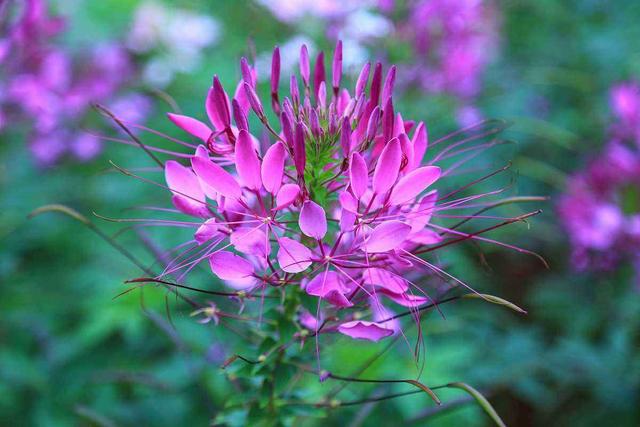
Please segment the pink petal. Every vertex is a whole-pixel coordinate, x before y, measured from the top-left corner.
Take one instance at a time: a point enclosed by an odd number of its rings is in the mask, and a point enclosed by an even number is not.
[[[213,87],[211,87],[208,92],[205,104],[207,114],[210,122],[215,130],[220,131],[224,129],[222,120],[218,116],[215,106],[215,97]]]
[[[235,249],[242,253],[261,257],[265,257],[269,255],[271,248],[271,246],[266,237],[266,234],[260,229],[255,227],[248,226],[235,229],[230,235],[229,238]]]
[[[384,194],[394,185],[398,175],[401,163],[402,153],[398,138],[394,138],[384,147],[377,162],[373,177],[373,191],[377,194]]]
[[[403,293],[396,293],[390,292],[384,289],[381,289],[380,292],[386,296],[394,302],[405,307],[418,307],[430,301],[429,297]]]
[[[217,164],[209,160],[207,160],[198,156],[194,156],[191,161],[193,169],[198,176],[203,181],[217,192],[226,197],[234,199],[238,199],[242,196],[242,191],[240,186],[234,178],[230,174]]]
[[[166,114],[170,120],[177,126],[186,132],[200,139],[205,142],[207,142],[212,133],[211,129],[207,125],[200,121],[196,119],[187,116],[171,113]]]
[[[194,235],[196,242],[200,245],[221,234],[218,231],[219,227],[214,218],[212,218],[205,221],[196,231]]]
[[[353,231],[356,218],[356,216],[353,212],[349,212],[347,209],[342,209],[339,222],[340,230],[343,232],[349,232]]]
[[[218,198],[218,194],[215,190],[205,183],[202,179],[198,178],[198,179],[203,190],[205,195],[210,199],[215,200]],[[208,161],[210,160],[209,153],[206,147],[202,145],[200,145],[196,148],[195,155],[204,159]]]
[[[412,234],[424,228],[430,221],[434,212],[435,205],[438,198],[438,194],[437,190],[432,190],[420,199],[419,203],[412,210],[407,216],[408,218],[408,222],[412,228]]]
[[[263,159],[261,173],[263,184],[266,190],[273,194],[277,194],[280,188],[284,171],[284,167],[286,150],[282,142],[277,142],[268,149]]]
[[[351,188],[356,198],[360,199],[367,189],[368,183],[368,169],[366,163],[360,154],[355,152],[351,155],[351,159],[349,167],[349,172]]]
[[[166,162],[165,167],[165,179],[169,188],[174,191],[174,195],[172,199],[175,206],[181,211],[186,214],[201,217],[209,217],[210,213],[205,202],[205,196],[197,177],[189,168],[182,165],[176,161],[171,160]]]
[[[286,237],[282,237],[277,240],[280,246],[278,252],[277,257],[280,268],[286,272],[293,273],[301,272],[307,269],[311,264],[312,253],[307,247],[292,239]]]
[[[409,239],[414,243],[425,245],[430,245],[439,243],[444,239],[441,235],[434,231],[429,229],[424,229],[412,234]]]
[[[276,197],[276,206],[275,210],[278,210],[286,208],[294,202],[298,196],[300,192],[300,187],[296,184],[284,184],[280,189]]]
[[[305,201],[302,207],[299,218],[299,224],[301,231],[306,235],[318,239],[322,239],[327,231],[327,225],[326,214],[323,208],[314,202],[312,201]]]
[[[357,213],[358,207],[358,202],[350,192],[346,191],[342,191],[339,196],[339,201],[342,208],[353,213]]]
[[[371,253],[375,253],[386,252],[400,246],[408,236],[412,228],[408,224],[395,220],[391,220],[380,223],[376,228],[375,227],[362,246],[362,250]]]
[[[248,261],[240,256],[228,251],[219,251],[211,255],[209,259],[212,272],[221,279],[225,280],[247,282],[253,282],[254,266]]]
[[[426,127],[423,122],[420,122],[416,129],[412,140],[414,148],[414,154],[413,165],[420,165],[422,162],[427,149],[428,143],[428,136]]]
[[[436,166],[426,166],[414,170],[400,179],[391,193],[389,202],[393,205],[399,205],[414,200],[416,196],[436,181],[441,176],[441,169]]]
[[[244,130],[240,130],[235,146],[235,159],[237,172],[244,185],[248,188],[254,190],[260,190],[262,186],[261,171],[260,161],[253,145],[250,134]]]
[[[378,268],[368,268],[363,273],[362,277],[365,285],[377,286],[395,293],[405,293],[409,288],[407,281],[401,277],[384,269]]]
[[[374,322],[357,320],[344,323],[338,327],[338,331],[343,334],[351,337],[355,339],[362,339],[376,342],[383,338],[393,335],[394,330]]]
[[[334,271],[329,271],[317,275],[307,284],[305,290],[307,294],[320,297],[327,300],[332,304],[338,307],[348,307],[353,305],[346,297],[344,294],[347,289],[343,284],[339,275]]]

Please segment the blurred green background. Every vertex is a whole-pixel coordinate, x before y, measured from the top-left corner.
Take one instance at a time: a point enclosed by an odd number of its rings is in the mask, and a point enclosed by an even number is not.
[[[635,0],[603,1],[504,0],[497,3],[502,16],[500,51],[484,76],[484,88],[477,103],[485,115],[513,122],[506,135],[518,143],[498,152],[491,162],[498,167],[511,158],[516,194],[552,195],[543,215],[510,231],[509,241],[539,252],[551,263],[548,271],[536,259],[496,248],[486,247],[483,260],[472,246],[451,251],[452,271],[483,292],[503,296],[529,311],[528,316],[518,316],[492,305],[464,302],[446,307],[446,320],[433,312],[424,322],[427,346],[426,383],[465,381],[485,391],[509,426],[635,426],[640,424],[640,298],[627,265],[610,275],[576,274],[569,264],[567,239],[556,220],[554,197],[563,190],[566,175],[580,166],[604,144],[610,116],[607,97],[609,87],[616,82],[640,76],[640,3]],[[124,280],[140,275],[133,265],[78,223],[54,213],[27,220],[28,212],[46,203],[63,203],[90,217],[92,211],[111,217],[131,216],[128,207],[169,202],[162,191],[111,171],[108,160],[129,168],[151,166],[137,149],[111,143],[95,161],[82,165],[69,162],[46,170],[35,167],[25,147],[23,130],[9,126],[0,136],[0,425],[206,425],[234,391],[219,367],[235,350],[225,347],[227,330],[193,322],[187,306],[169,298],[174,329],[167,318],[163,291],[150,289],[113,299],[124,287]],[[179,73],[166,89],[186,114],[202,115],[204,95],[214,72],[229,89],[239,80],[239,56],[270,51],[274,44],[283,44],[300,30],[278,22],[262,7],[243,1],[188,1],[166,2],[172,6],[212,16],[220,22],[220,40],[205,51],[202,63],[190,73]],[[74,51],[102,41],[117,39],[128,32],[138,0],[69,1],[57,0],[50,7],[68,18],[69,29],[60,41]],[[378,404],[325,411],[327,418],[296,425],[428,425],[423,417],[434,405],[421,394]],[[456,128],[451,104],[445,97],[413,95],[394,100],[404,115],[426,121],[434,138]],[[410,377],[416,373],[405,347],[400,345],[366,371],[369,377]],[[491,422],[475,405],[464,403],[427,420],[433,426],[483,426]],[[331,363],[336,366],[357,366],[380,347],[349,340],[332,347]],[[119,236],[121,243],[147,262],[153,260],[132,230]],[[169,108],[158,99],[149,127],[171,130],[162,114]],[[306,34],[322,48],[332,46],[317,27]],[[115,233],[121,226],[92,218],[106,232]],[[345,398],[361,396],[363,389],[350,384],[344,392]],[[182,240],[168,231],[154,235],[164,243]],[[439,396],[446,402],[465,397],[461,392],[448,391]],[[331,386],[310,379],[310,388],[324,394]]]

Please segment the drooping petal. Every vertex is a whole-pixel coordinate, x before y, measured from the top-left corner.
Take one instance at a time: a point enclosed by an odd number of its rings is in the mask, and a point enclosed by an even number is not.
[[[252,143],[250,134],[246,130],[241,130],[238,135],[237,141],[235,145],[235,156],[236,168],[240,177],[240,178],[245,186],[253,190],[260,190],[262,185],[260,161]]]
[[[281,237],[278,239],[279,247],[277,257],[280,268],[286,272],[293,273],[298,273],[307,269],[312,263],[311,259],[312,255],[311,251],[304,245],[292,239],[285,237]]]
[[[383,222],[376,226],[368,237],[363,243],[362,250],[371,253],[375,253],[386,252],[399,246],[406,240],[412,228],[407,224],[396,220],[391,220]]]
[[[395,138],[389,141],[382,151],[377,162],[373,177],[373,191],[377,194],[384,194],[395,184],[400,168],[402,153],[398,138]]]
[[[283,209],[294,203],[300,192],[300,187],[296,184],[284,184],[280,189],[276,197],[276,206],[275,210]]]
[[[392,190],[389,201],[393,205],[399,205],[413,200],[424,190],[436,181],[441,176],[441,169],[436,166],[426,166],[416,169],[401,178]]]
[[[412,226],[412,233],[422,230],[430,221],[435,209],[436,202],[438,198],[438,194],[437,190],[432,190],[422,197],[419,202],[411,211],[407,216],[407,222]]]
[[[208,126],[202,122],[196,119],[187,116],[171,113],[166,114],[170,120],[177,126],[186,132],[200,139],[205,142],[207,142],[212,132]]]
[[[284,169],[286,151],[282,142],[277,142],[268,149],[263,159],[261,171],[262,181],[266,190],[273,194],[277,194],[281,186]]]
[[[217,236],[222,234],[218,231],[220,226],[216,223],[215,218],[210,218],[203,223],[196,231],[194,235],[196,242],[200,245],[208,241]]]
[[[407,307],[417,307],[422,305],[430,301],[429,297],[406,293],[394,293],[389,291],[385,289],[381,289],[380,292],[386,296],[394,302],[402,306]]]
[[[405,293],[409,288],[407,281],[401,277],[393,273],[381,268],[368,268],[363,273],[362,278],[365,285],[377,286],[395,293]]]
[[[390,328],[377,323],[368,321],[356,320],[357,321],[352,321],[341,324],[338,328],[339,332],[352,338],[372,341],[376,342],[386,337],[393,335],[394,331]]]
[[[238,255],[228,251],[219,251],[211,255],[209,259],[211,270],[216,276],[223,280],[247,282],[253,282],[254,266],[247,260]]]
[[[356,198],[360,199],[367,189],[368,183],[368,169],[365,161],[358,152],[352,153],[349,168],[349,173],[351,188]]]
[[[226,171],[221,167],[213,162],[194,155],[192,158],[192,166],[197,176],[217,192],[226,197],[234,199],[238,199],[242,196],[242,191],[240,186],[235,179]]]
[[[306,285],[305,290],[307,294],[320,297],[328,301],[332,304],[338,307],[348,307],[353,305],[344,294],[347,289],[343,284],[340,276],[334,271],[327,271],[317,275]]]
[[[340,230],[344,233],[353,231],[356,218],[355,214],[343,208],[341,211],[339,223]]]
[[[327,225],[326,214],[323,208],[314,202],[309,200],[305,201],[300,212],[299,221],[300,230],[307,236],[317,239],[322,239],[327,231]]]
[[[342,191],[339,196],[339,201],[343,209],[353,213],[357,213],[358,207],[358,201],[354,198],[352,194],[347,191]]]
[[[414,233],[412,233],[409,238],[411,242],[423,245],[431,245],[439,243],[443,240],[443,237],[438,233],[433,230],[428,229],[424,229]]]
[[[175,161],[171,160],[166,162],[165,167],[165,179],[169,188],[174,191],[172,199],[175,206],[181,211],[186,214],[201,217],[209,217],[210,213],[205,202],[205,195],[195,174],[188,168]]]
[[[236,229],[232,231],[229,237],[231,242],[236,250],[245,254],[263,257],[268,256],[271,249],[271,244],[267,241],[266,234],[261,229],[249,226],[245,226]]]
[[[204,193],[209,199],[214,200],[218,199],[218,194],[215,190],[205,183],[202,179],[198,178],[199,181]],[[195,155],[204,159],[208,161],[210,160],[209,153],[208,149],[204,145],[200,145],[196,148]]]

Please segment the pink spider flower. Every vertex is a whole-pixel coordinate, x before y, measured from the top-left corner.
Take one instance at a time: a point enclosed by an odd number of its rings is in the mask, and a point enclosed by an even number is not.
[[[280,95],[279,52],[274,50],[271,80],[271,105],[280,120],[270,121],[256,89],[256,72],[244,58],[240,65],[242,77],[231,99],[216,76],[205,100],[208,123],[189,116],[170,113],[168,119],[200,142],[192,155],[178,154],[187,164],[172,159],[164,163],[165,178],[176,210],[196,218],[194,239],[182,254],[167,263],[160,277],[174,275],[179,282],[200,263],[206,262],[214,275],[241,295],[252,295],[272,289],[302,294],[307,302],[315,302],[315,307],[304,308],[297,324],[316,333],[336,332],[353,338],[377,341],[401,331],[394,313],[397,309],[415,311],[433,301],[426,293],[423,276],[467,286],[436,265],[438,260],[428,260],[425,255],[443,246],[470,239],[513,247],[473,233],[431,222],[438,215],[468,221],[477,217],[471,214],[452,215],[455,209],[473,209],[490,206],[479,201],[501,191],[454,198],[462,189],[441,196],[437,188],[441,179],[472,159],[495,142],[469,146],[475,138],[458,131],[459,140],[424,163],[429,144],[426,124],[406,120],[393,107],[394,66],[384,74],[381,64],[365,64],[352,91],[343,87],[341,42],[337,43],[328,77],[323,53],[319,53],[312,68],[306,45],[301,47],[299,76],[288,78],[289,96]],[[253,112],[265,130],[261,137],[251,131],[248,116]],[[446,171],[433,163],[458,158]],[[193,222],[161,222],[180,227],[194,226]]]

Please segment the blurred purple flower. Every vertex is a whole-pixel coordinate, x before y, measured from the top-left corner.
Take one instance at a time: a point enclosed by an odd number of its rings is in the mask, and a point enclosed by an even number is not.
[[[10,23],[8,35],[0,44],[6,51],[3,65],[4,93],[0,101],[0,114],[14,122],[24,121],[30,126],[29,146],[36,162],[44,166],[51,166],[66,154],[70,154],[79,161],[87,161],[95,157],[102,149],[99,139],[78,129],[78,124],[90,109],[92,103],[109,102],[123,87],[134,71],[129,55],[122,47],[115,44],[101,44],[93,48],[88,55],[80,55],[72,58],[69,53],[56,45],[52,37],[62,30],[64,21],[60,18],[53,18],[48,15],[47,4],[44,0],[28,0],[15,22]],[[142,120],[150,107],[138,102],[139,111],[135,119]],[[128,114],[137,106],[130,105]]]
[[[570,178],[567,189],[559,203],[559,211],[562,222],[569,233],[572,249],[572,261],[578,270],[611,270],[625,260],[631,260],[635,266],[640,266],[640,202],[640,147],[637,143],[640,99],[640,92],[636,83],[624,83],[613,88],[611,92],[611,105],[618,121],[613,125],[612,139],[600,154],[588,164],[586,168]],[[640,270],[636,271],[640,280]]]

